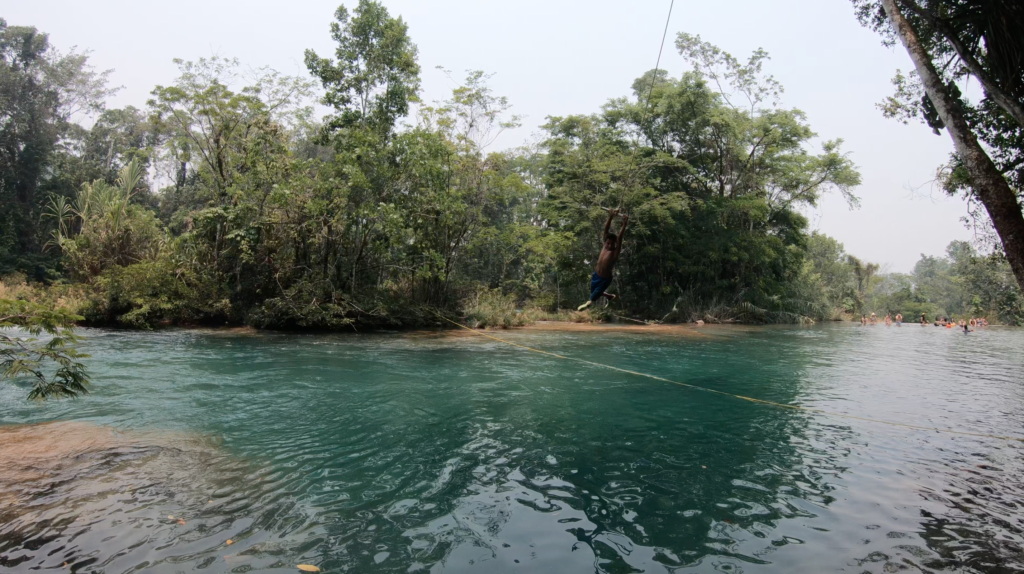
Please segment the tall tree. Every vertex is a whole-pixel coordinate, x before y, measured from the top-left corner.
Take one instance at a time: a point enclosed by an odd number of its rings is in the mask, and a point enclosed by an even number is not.
[[[979,131],[997,151],[1013,147],[1014,134],[1024,126],[1024,92],[1021,88],[1021,68],[1006,64],[1024,61],[1024,50],[1012,23],[1024,21],[1018,3],[999,0],[984,3],[973,0],[854,0],[860,20],[887,35],[894,34],[905,47],[913,62],[925,96],[917,107],[935,131],[945,127],[953,141],[956,154],[955,166],[963,171],[959,187],[968,179],[970,189],[984,207],[1001,241],[1003,249],[1019,284],[1024,287],[1024,215],[1018,195],[1021,190],[1014,190],[1004,173],[1010,166],[1000,169],[979,142]],[[975,109],[965,101],[954,82],[971,74],[982,83],[988,100]],[[916,92],[913,83],[902,82],[897,76],[898,97],[889,102],[889,112],[893,115],[912,107],[904,105]],[[1012,128],[1000,119],[1001,114],[1011,118]],[[959,182],[954,178],[946,187],[955,190]],[[1018,159],[1020,152],[1018,148],[1011,156]]]
[[[918,34],[937,58],[944,61],[955,61],[961,65],[950,68],[950,73],[959,76],[972,75],[981,83],[987,97],[1014,119],[1019,126],[1024,127],[1024,36],[1020,33],[1024,26],[1024,5],[1014,0],[898,0],[898,4],[909,15],[918,18]]]
[[[319,79],[326,90],[323,102],[337,110],[327,123],[328,131],[358,127],[370,130],[385,141],[392,134],[397,120],[408,114],[410,101],[416,101],[419,88],[419,66],[417,62],[417,49],[408,36],[408,27],[401,17],[393,18],[381,3],[371,0],[360,0],[352,18],[343,4],[335,12],[336,21],[331,23],[331,35],[338,45],[335,53],[336,59],[322,58],[310,49],[305,52],[305,62],[310,72]]]
[[[0,248],[7,252],[22,253],[36,251],[40,246],[33,222],[36,218],[38,205],[36,194],[40,178],[59,137],[58,116],[59,94],[47,80],[47,54],[50,49],[47,36],[30,27],[10,27],[0,19],[0,225],[2,229]]]
[[[596,247],[603,214],[599,206],[613,207],[621,200],[631,216],[631,238],[619,268],[623,278],[623,300],[636,302],[636,312],[666,312],[685,292],[705,301],[718,300],[734,306],[748,305],[751,320],[767,320],[775,311],[810,314],[797,300],[789,301],[790,288],[802,269],[807,238],[805,218],[798,212],[802,205],[814,205],[824,194],[836,191],[855,204],[852,190],[861,180],[855,166],[841,151],[839,141],[825,143],[823,152],[815,154],[807,148],[814,135],[802,112],[775,106],[782,87],[761,71],[767,55],[759,50],[745,63],[694,36],[680,34],[676,47],[695,69],[676,79],[666,77],[655,84],[648,103],[642,100],[653,77],[651,73],[634,84],[635,102],[622,98],[609,102],[601,115],[548,118],[546,185],[550,193],[541,205],[550,226],[578,238],[569,256],[581,285]],[[624,185],[635,171],[636,185]]]
[[[49,43],[48,36],[32,27],[10,26],[0,17],[0,270],[15,266],[38,276],[29,260],[40,253],[46,235],[39,224],[39,216],[46,199],[43,187],[47,179],[54,177],[52,166],[55,154],[69,152],[59,148],[71,132],[84,130],[72,122],[80,116],[101,111],[103,98],[112,92],[105,87],[108,72],[96,72],[88,63],[87,53],[58,53]]]
[[[321,141],[332,144],[337,154],[335,163],[339,180],[345,184],[345,196],[334,208],[347,209],[354,217],[340,229],[330,226],[330,235],[339,234],[333,250],[349,245],[347,277],[341,279],[352,293],[358,289],[360,270],[373,244],[380,245],[386,236],[384,228],[394,221],[392,209],[401,188],[399,148],[394,145],[397,121],[408,114],[410,104],[417,100],[420,81],[416,47],[408,36],[408,27],[400,17],[392,17],[381,3],[370,0],[361,0],[351,16],[345,6],[338,6],[331,27],[331,36],[337,43],[334,59],[319,57],[312,49],[305,52],[305,62],[311,74],[319,80],[326,91],[322,102],[335,110],[325,123]]]
[[[154,97],[148,102],[152,113],[151,122],[164,141],[166,150],[175,166],[193,164],[192,168],[222,197],[226,195],[236,173],[235,164],[241,161],[243,143],[268,121],[287,123],[290,116],[301,112],[304,100],[310,87],[307,81],[285,76],[266,68],[258,69],[248,85],[237,91],[230,87],[242,78],[239,61],[215,57],[209,59],[201,58],[196,63],[175,59],[180,75],[173,86],[156,86],[152,93]]]

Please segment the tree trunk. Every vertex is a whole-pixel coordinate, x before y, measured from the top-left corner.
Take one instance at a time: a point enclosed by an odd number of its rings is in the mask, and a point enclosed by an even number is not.
[[[178,171],[176,179],[176,187],[179,191],[185,184],[187,179],[187,162],[181,160],[180,164],[180,168]]]
[[[952,139],[957,154],[969,172],[973,189],[986,209],[1002,242],[1007,259],[1020,287],[1024,291],[1024,214],[1014,192],[979,143],[963,115],[961,104],[950,92],[936,70],[930,56],[921,44],[916,33],[906,20],[894,0],[880,0],[888,18],[909,54],[924,85],[926,92],[944,123]]]
[[[992,100],[1012,117],[1020,126],[1024,127],[1024,105],[1017,101],[995,81],[991,74],[987,73],[979,61],[974,56],[955,31],[936,14],[921,6],[914,0],[901,0],[902,4],[915,13],[929,22],[941,36],[947,40],[957,53],[964,65],[981,84],[985,92]]]
[[[556,314],[560,311],[560,282],[558,273],[556,268],[555,277],[556,275],[556,306],[555,310]]]

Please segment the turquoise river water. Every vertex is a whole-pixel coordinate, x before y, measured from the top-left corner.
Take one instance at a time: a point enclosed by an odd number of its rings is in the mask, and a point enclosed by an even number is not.
[[[94,393],[75,401],[27,402],[25,385],[0,384],[0,453],[6,439],[9,458],[0,460],[0,572],[297,572],[296,564],[311,564],[326,572],[611,572],[1024,572],[1024,443],[912,429],[755,403],[533,353],[470,334],[434,333],[309,335],[173,330],[145,333],[85,330]],[[664,333],[520,331],[496,333],[509,341],[721,391],[864,417],[980,433],[1024,436],[1024,330],[993,327],[969,334],[932,326],[872,327],[845,324],[809,327],[709,328]],[[36,433],[19,452],[19,432]]]

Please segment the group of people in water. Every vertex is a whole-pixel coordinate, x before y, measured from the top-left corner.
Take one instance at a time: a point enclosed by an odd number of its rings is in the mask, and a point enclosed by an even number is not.
[[[959,327],[966,333],[972,332],[977,327],[988,327],[988,320],[984,318],[971,318],[968,320],[963,319],[956,321],[948,317],[942,316],[936,316],[934,322],[934,326],[939,327],[945,327],[951,329],[955,327]],[[903,315],[897,312],[894,318],[891,313],[887,313],[883,320],[886,326],[890,326],[894,323],[898,326],[902,325],[903,321]],[[877,324],[879,320],[876,314],[873,312],[869,315],[862,315],[860,323],[864,326]],[[929,325],[929,321],[923,312],[920,318],[920,325],[925,326]]]

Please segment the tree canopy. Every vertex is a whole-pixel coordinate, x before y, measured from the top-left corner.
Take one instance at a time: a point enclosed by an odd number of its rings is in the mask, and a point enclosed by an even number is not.
[[[1024,155],[1024,48],[1020,30],[1024,24],[1024,6],[1012,0],[852,0],[861,23],[880,33],[886,46],[901,40],[914,62],[916,71],[906,76],[898,70],[894,79],[895,93],[880,105],[885,115],[907,122],[916,117],[938,134],[947,129],[956,150],[949,163],[939,170],[939,180],[948,193],[962,195],[969,201],[972,223],[988,237],[988,242],[1006,255],[1020,287],[1024,287]],[[979,103],[964,98],[961,88],[970,78],[979,82],[985,95]]]
[[[784,87],[769,73],[770,57],[760,48],[742,60],[692,34],[679,33],[674,46],[689,70],[674,78],[662,70],[637,70],[638,78],[598,110],[547,118],[537,145],[493,152],[495,139],[521,123],[509,101],[491,89],[486,71],[445,72],[456,86],[442,101],[421,102],[418,54],[405,22],[377,2],[363,0],[354,8],[339,7],[328,29],[336,48],[330,57],[306,51],[309,78],[293,77],[219,57],[177,62],[178,76],[155,88],[145,107],[105,108],[106,76],[89,67],[87,53],[58,54],[35,29],[2,26],[3,124],[0,129],[0,199],[8,207],[0,236],[0,277],[16,271],[52,287],[82,289],[78,312],[87,323],[150,328],[165,324],[244,324],[272,328],[347,329],[434,324],[438,313],[459,313],[481,324],[513,324],[532,312],[564,317],[588,296],[587,284],[600,243],[606,208],[622,208],[632,223],[612,289],[622,296],[612,308],[592,311],[591,319],[614,314],[669,321],[728,320],[759,322],[848,318],[883,302],[876,289],[897,279],[847,253],[835,240],[810,231],[805,211],[834,193],[856,208],[860,174],[835,133],[819,138],[801,110],[784,107]],[[1015,291],[1005,285],[1005,260],[976,253],[958,257],[988,281],[952,296],[923,273],[909,281],[910,290],[954,313],[965,312],[976,295],[985,311],[1010,316]],[[317,117],[316,99],[329,113]]]

